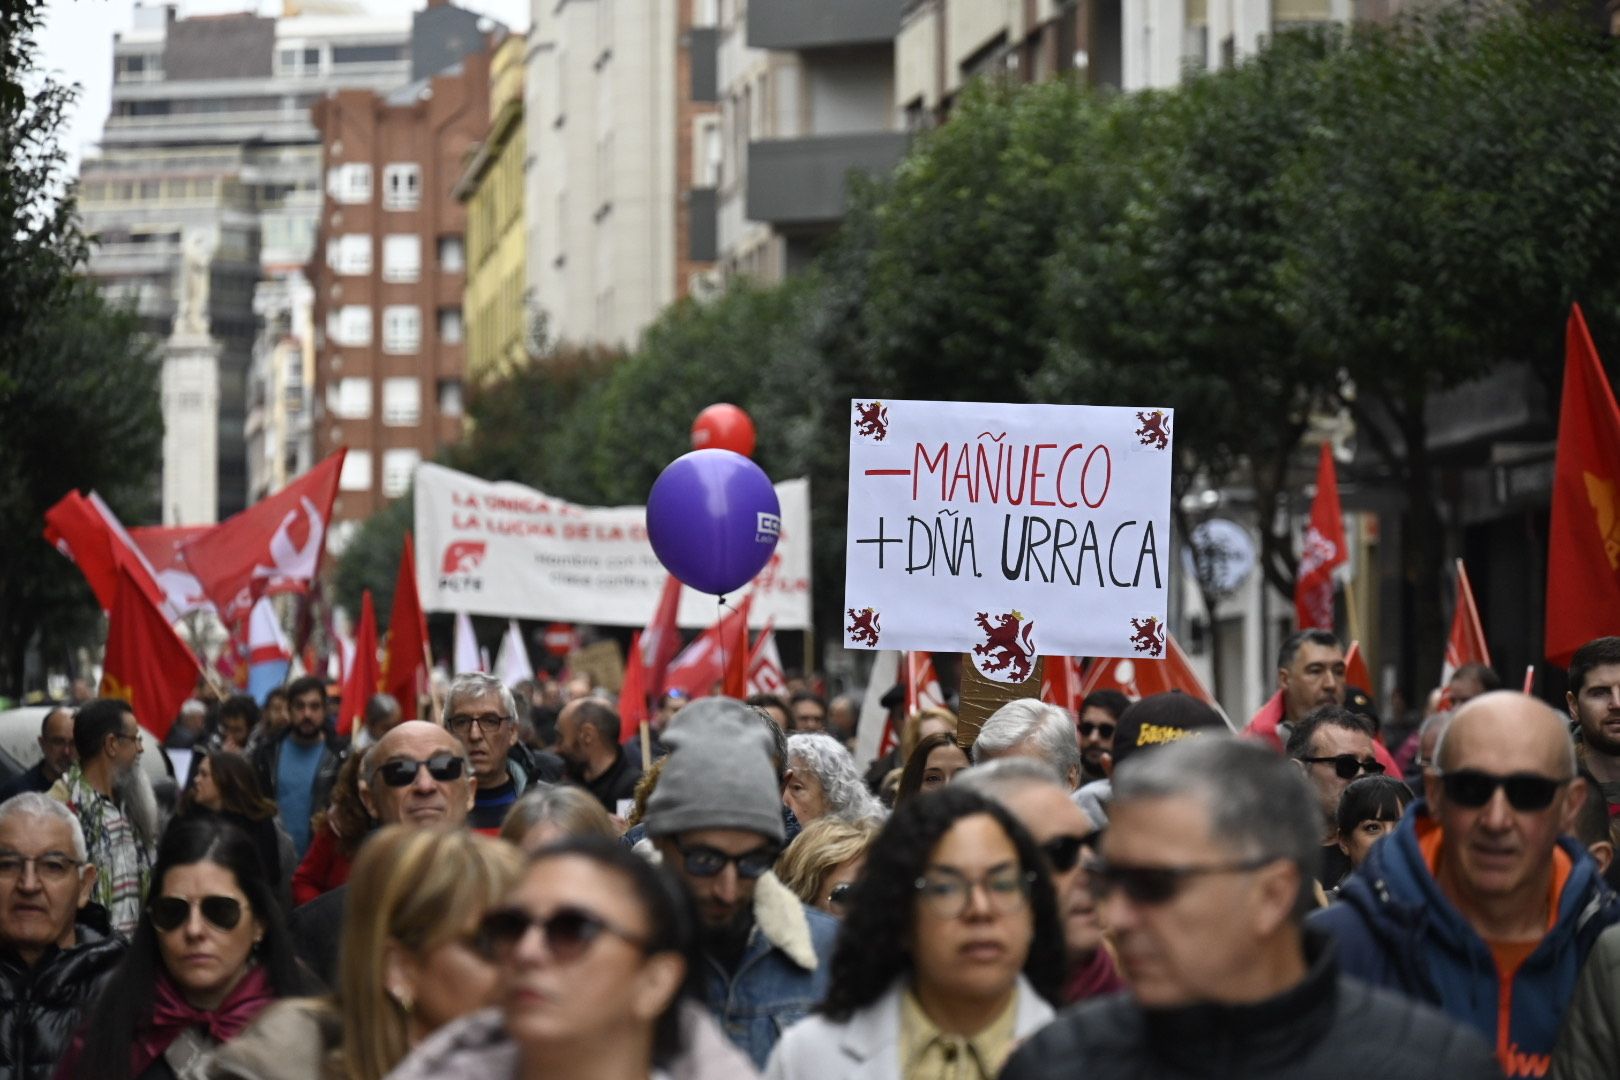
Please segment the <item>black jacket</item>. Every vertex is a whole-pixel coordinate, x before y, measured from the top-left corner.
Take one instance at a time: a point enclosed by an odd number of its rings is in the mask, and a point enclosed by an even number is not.
[[[12,951],[0,948],[0,1077],[10,1080],[47,1080],[81,1021],[126,951],[122,940],[102,935],[81,923],[77,928],[79,944],[67,950],[51,948],[31,970]]]
[[[1125,993],[1095,999],[1067,1012],[1028,1041],[1006,1065],[1000,1080],[1177,1080],[1200,1077],[1260,1080],[1499,1080],[1502,1072],[1480,1036],[1434,1009],[1339,975],[1330,941],[1310,933],[1306,946],[1310,967],[1305,981],[1284,993],[1253,1005],[1144,1010]]]
[[[335,988],[337,983],[339,952],[342,939],[348,884],[343,884],[332,889],[293,910],[289,926],[297,958],[314,972],[328,988]]]
[[[311,817],[327,809],[331,792],[346,755],[345,747],[328,733],[324,751],[318,763],[311,793]],[[259,744],[250,752],[250,762],[255,770],[264,795],[273,801],[277,801],[276,773],[279,751],[283,741],[290,736],[290,728],[278,737]]]

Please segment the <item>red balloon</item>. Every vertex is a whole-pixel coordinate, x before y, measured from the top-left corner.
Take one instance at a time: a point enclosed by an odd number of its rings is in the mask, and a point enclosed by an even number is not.
[[[693,450],[710,449],[725,449],[751,458],[756,442],[756,434],[753,422],[743,409],[728,403],[718,403],[701,410],[694,422],[690,433]]]

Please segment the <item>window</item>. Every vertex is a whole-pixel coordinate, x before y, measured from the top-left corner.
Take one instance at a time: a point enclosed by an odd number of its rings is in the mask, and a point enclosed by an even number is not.
[[[383,350],[388,353],[405,354],[417,352],[420,342],[421,330],[419,309],[414,306],[385,306],[383,314]]]
[[[372,269],[372,243],[370,235],[358,234],[336,236],[329,250],[329,261],[338,273],[344,275],[369,275]]]
[[[330,195],[336,202],[348,204],[362,204],[370,201],[372,179],[371,166],[367,163],[348,163],[333,168],[329,174]]]
[[[408,234],[394,234],[384,237],[382,278],[389,282],[416,282],[420,275],[420,237]]]
[[[372,383],[368,377],[346,377],[329,386],[328,407],[331,413],[339,418],[360,420],[369,418],[372,410]]]
[[[345,457],[340,474],[340,491],[370,491],[372,484],[372,464],[370,451],[350,448]]]
[[[465,267],[465,250],[463,238],[458,235],[446,235],[438,238],[438,259],[440,270],[447,273],[462,272]]]
[[[458,417],[463,414],[463,393],[462,382],[458,379],[439,379],[437,387],[438,411],[441,416]]]
[[[419,380],[413,377],[391,377],[384,380],[383,387],[382,412],[383,424],[390,426],[413,426],[420,422],[421,414],[421,385]]]
[[[333,46],[332,59],[334,65],[394,63],[403,59],[403,47],[396,45],[351,45],[347,46]]]
[[[420,168],[416,163],[391,163],[384,168],[383,210],[405,211],[417,209],[420,203],[420,189],[421,185]]]
[[[698,188],[716,188],[720,186],[722,162],[724,150],[721,118],[716,113],[697,117],[694,122],[693,185]]]
[[[369,305],[346,305],[339,310],[338,333],[335,338],[340,345],[365,346],[372,344],[372,323]]]
[[[462,310],[456,306],[438,309],[438,335],[442,344],[458,344],[462,342],[464,337],[464,326]]]
[[[382,493],[385,497],[393,498],[403,495],[409,490],[415,469],[421,458],[420,451],[406,448],[386,450],[383,455]]]

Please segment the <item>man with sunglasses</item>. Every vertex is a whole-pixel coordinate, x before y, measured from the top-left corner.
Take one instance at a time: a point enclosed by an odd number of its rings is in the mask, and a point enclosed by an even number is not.
[[[773,742],[757,713],[739,701],[704,697],[687,706],[664,736],[671,749],[646,810],[647,833],[662,859],[689,888],[700,918],[701,980],[706,1002],[730,1040],[763,1069],[780,1033],[810,1012],[824,996],[837,921],[807,906],[770,872],[786,836]]]
[[[1097,906],[1085,868],[1095,860],[1095,845],[1099,837],[1089,817],[1072,799],[1055,770],[1036,758],[1003,758],[964,771],[954,781],[1001,804],[1025,827],[1048,858],[1065,940],[1067,968],[1063,998],[1066,1005],[1125,988],[1107,949],[1103,947],[1103,930]]]
[[[1344,976],[1326,936],[1304,929],[1304,915],[1315,903],[1313,877],[1319,841],[1313,795],[1294,764],[1244,740],[1210,734],[1136,752],[1116,770],[1111,818],[1098,863],[1089,872],[1130,991],[1082,1003],[1033,1036],[1006,1065],[1001,1080],[1121,1080],[1165,1076],[1284,1080],[1375,1077],[1385,1080],[1482,1080],[1500,1075],[1487,1048],[1477,1036],[1433,1010]]]
[[[1570,833],[1587,791],[1576,779],[1574,752],[1563,717],[1545,704],[1521,693],[1498,691],[1477,697],[1455,713],[1437,749],[1435,766],[1424,775],[1426,798],[1413,802],[1396,831],[1374,847],[1361,869],[1341,889],[1342,901],[1312,920],[1335,937],[1347,972],[1440,1007],[1493,1042],[1507,1077],[1544,1076],[1581,965],[1602,929],[1620,920],[1620,901],[1602,882],[1596,867]]]
[[[1077,724],[1077,733],[1080,750],[1083,783],[1104,779],[1109,775],[1105,761],[1112,754],[1114,739],[1120,717],[1131,702],[1120,690],[1098,689],[1087,695],[1081,702]]]
[[[464,828],[474,804],[476,781],[462,746],[446,729],[425,721],[405,721],[390,730],[365,754],[360,767],[360,797],[369,814],[382,825],[398,824],[423,828]],[[329,986],[334,986],[348,885],[342,885],[295,909],[289,922],[297,953]]]
[[[1324,889],[1334,888],[1351,870],[1350,860],[1338,843],[1337,811],[1342,794],[1351,782],[1360,776],[1383,774],[1384,766],[1373,754],[1373,732],[1370,723],[1363,717],[1338,706],[1324,706],[1313,711],[1291,727],[1285,753],[1302,769],[1316,796],[1322,823],[1322,856],[1318,879]]]

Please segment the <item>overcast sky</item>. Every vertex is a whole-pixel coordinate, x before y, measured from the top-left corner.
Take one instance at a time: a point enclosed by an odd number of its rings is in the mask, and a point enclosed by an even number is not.
[[[46,0],[46,25],[39,39],[41,66],[67,82],[79,84],[82,92],[62,141],[71,161],[70,172],[76,173],[78,159],[98,141],[109,107],[112,70],[112,35],[132,27],[135,0]],[[269,16],[281,13],[281,0],[178,0],[179,16],[253,10]],[[528,0],[459,0],[461,6],[494,17],[517,31],[528,29]],[[425,7],[425,0],[361,0],[367,11],[384,12]]]

